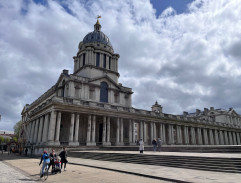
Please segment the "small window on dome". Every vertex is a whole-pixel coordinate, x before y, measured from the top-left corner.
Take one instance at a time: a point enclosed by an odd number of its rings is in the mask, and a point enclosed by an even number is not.
[[[103,47],[106,48],[106,46]]]
[[[97,53],[96,56],[96,66],[99,67],[100,65],[100,53]]]
[[[100,46],[98,43],[97,46]]]

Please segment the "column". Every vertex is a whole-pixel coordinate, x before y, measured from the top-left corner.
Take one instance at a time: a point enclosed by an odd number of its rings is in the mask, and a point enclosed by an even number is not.
[[[174,145],[174,139],[173,134],[174,136],[173,131],[173,124],[169,124],[168,127],[168,132],[169,142],[168,143],[172,145],[173,143]]]
[[[240,139],[240,135],[237,131],[236,135],[237,137],[237,144],[240,145],[241,144]]]
[[[215,128],[214,135],[215,133],[214,137],[215,135],[215,145],[219,145],[219,139],[218,132]]]
[[[194,145],[196,144],[196,139],[195,132],[195,128],[193,127],[191,127],[191,144]]]
[[[189,139],[188,126],[184,126],[184,144],[187,145],[189,144]]]
[[[31,127],[31,135],[30,142],[33,143],[34,137],[35,124],[35,120],[30,122],[32,123]]]
[[[208,145],[208,140],[207,129],[203,129],[204,143],[206,145]]]
[[[89,113],[88,117],[88,121],[87,134],[87,141],[86,145],[89,146],[91,145],[91,140],[90,142],[91,136],[91,116]]]
[[[228,132],[229,136],[229,145],[233,145],[233,143],[232,132]]]
[[[136,138],[135,137],[135,122],[136,121],[132,120],[132,143],[136,145],[135,142]]]
[[[129,144],[132,144],[132,122],[130,118],[129,121]]]
[[[120,124],[120,120],[121,119],[117,118],[116,125],[116,145],[119,145],[119,138]]]
[[[144,130],[143,138],[143,142],[147,144],[147,133],[146,124],[144,120],[143,123],[143,132]]]
[[[214,143],[213,130],[211,129],[209,129],[209,137],[210,145],[214,145]]]
[[[61,112],[58,112],[57,115],[57,121],[56,128],[55,141],[55,145],[60,145],[59,138],[60,130],[61,116]]]
[[[73,146],[74,145],[73,142],[74,129],[75,115],[73,112],[71,115],[71,118],[70,128],[69,135],[69,145]]]
[[[110,117],[107,117],[107,141],[105,145],[108,146],[112,145],[111,144],[110,139]]]
[[[144,142],[143,136],[143,132],[144,134],[143,129],[143,121],[140,121],[139,125],[140,123],[140,140],[141,138]]]
[[[224,142],[223,133],[220,129],[219,134],[219,143],[220,145],[224,145]]]
[[[154,129],[153,125],[154,127],[153,122],[151,122],[150,125],[150,131],[151,141],[151,143],[154,138],[154,132],[153,134],[154,130]]]
[[[27,128],[27,143],[30,142],[31,138],[31,127],[32,123],[30,122],[29,121]]]
[[[176,142],[175,139],[175,134],[174,136],[175,145],[176,143],[177,145],[180,144],[179,139],[180,141],[180,136],[179,125],[175,125],[176,129],[175,133],[176,133]]]
[[[180,144],[179,145],[181,144],[181,140],[180,135],[181,137],[181,132],[180,125],[176,125],[176,144]]]
[[[41,116],[40,119],[38,133],[38,138],[37,143],[40,144],[42,140],[42,136],[43,126],[43,116]]]
[[[224,131],[224,141],[225,145],[229,145],[228,136],[227,131]]]
[[[166,128],[165,124],[162,124],[162,136],[163,140],[162,138],[162,144],[167,144],[166,139],[166,132],[165,128]]]
[[[34,132],[34,141],[32,142],[37,143],[38,130],[39,126],[38,128],[39,124],[39,118],[37,119],[36,120]]]
[[[46,114],[44,118],[44,122],[43,127],[44,125],[43,129],[43,132],[42,143],[47,143],[48,133],[49,123],[50,113],[49,113],[47,114]]]
[[[75,126],[74,140],[74,142],[76,146],[79,146],[78,134],[79,130],[79,114],[76,115]]]
[[[48,145],[54,145],[54,137],[55,131],[56,117],[56,111],[53,110],[51,113],[49,126],[48,135]]]
[[[157,141],[156,130],[156,124],[157,123],[153,122],[153,140],[155,138]]]
[[[102,137],[102,141],[103,147],[105,145],[106,141],[106,116],[103,116],[103,126]]]
[[[202,144],[202,139],[201,128],[199,126],[197,129],[198,141],[198,145],[202,145],[203,143]]]
[[[124,133],[123,129],[124,131],[123,124],[123,118],[120,118],[120,145],[124,145],[124,138],[123,137]]]
[[[92,122],[92,145],[95,146],[96,144],[95,133],[96,135],[96,117],[97,116],[93,115]]]
[[[233,136],[233,144],[236,145],[237,145],[236,134],[236,132],[232,132]]]

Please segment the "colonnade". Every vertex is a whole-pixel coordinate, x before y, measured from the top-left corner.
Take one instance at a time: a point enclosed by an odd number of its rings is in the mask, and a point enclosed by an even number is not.
[[[152,139],[159,138],[162,140],[162,144],[179,145],[241,145],[241,132],[235,131],[229,131],[225,129],[218,129],[214,127],[204,127],[179,124],[163,123],[160,121],[156,122],[130,119],[120,117],[108,116],[97,116],[102,121],[100,122],[103,126],[101,134],[102,136],[101,143],[96,136],[97,132],[97,122],[96,121],[97,115],[89,114],[87,116],[86,139],[86,146],[96,146],[97,143],[100,143],[104,146],[117,145],[121,146],[124,145],[134,145],[138,139],[143,139],[146,144],[151,144]],[[53,110],[31,121],[27,126],[27,137],[29,142],[36,145],[60,145],[60,135],[61,115],[62,115],[61,111],[55,111]],[[68,145],[75,146],[79,146],[79,128],[83,128],[80,119],[80,114],[71,113],[71,117],[69,122]],[[128,134],[128,138],[124,140],[124,132]],[[114,142],[111,138],[111,133],[115,135]],[[115,126],[114,130],[110,128],[113,124]]]

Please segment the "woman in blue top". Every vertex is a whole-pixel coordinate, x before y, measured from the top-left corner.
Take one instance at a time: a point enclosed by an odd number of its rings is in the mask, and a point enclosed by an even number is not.
[[[47,165],[48,164],[50,163],[49,155],[48,155],[47,151],[44,151],[42,157],[41,158],[41,162],[40,160],[39,167],[41,164],[43,160],[42,171],[41,170],[42,173],[40,177],[43,177],[44,169]]]

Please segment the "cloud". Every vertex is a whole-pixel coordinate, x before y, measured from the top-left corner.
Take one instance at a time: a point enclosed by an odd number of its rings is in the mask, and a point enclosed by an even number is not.
[[[77,53],[78,44],[88,32],[93,31],[96,15],[100,14],[102,17],[101,21],[102,30],[110,39],[115,51],[120,54],[119,67],[120,76],[119,81],[125,86],[133,88],[133,107],[150,110],[156,100],[162,105],[165,113],[180,114],[184,111],[193,111],[197,108],[201,109],[205,107],[226,108],[232,107],[240,113],[241,70],[240,63],[241,33],[240,29],[241,21],[241,13],[240,0],[207,1],[197,0],[188,5],[188,10],[184,13],[176,14],[175,10],[170,7],[163,11],[159,17],[155,16],[156,11],[148,0],[132,1],[114,1],[108,0],[104,1],[73,1],[67,0],[65,1],[48,1],[48,3],[36,3],[32,1],[0,1],[0,34],[1,38],[0,43],[0,87],[0,111],[2,118],[0,129],[12,130],[14,123],[21,119],[21,110],[26,103],[31,103],[56,83],[60,73],[65,68],[73,72],[73,56]]]

